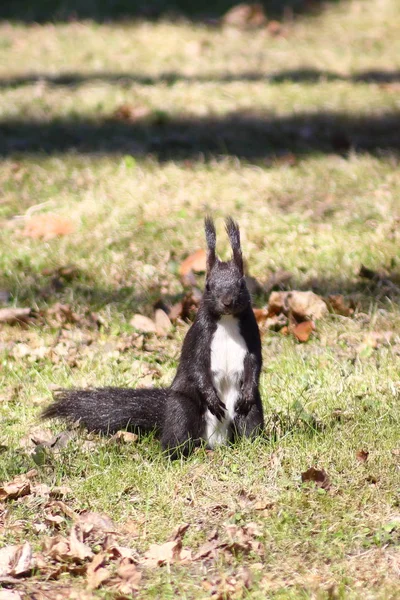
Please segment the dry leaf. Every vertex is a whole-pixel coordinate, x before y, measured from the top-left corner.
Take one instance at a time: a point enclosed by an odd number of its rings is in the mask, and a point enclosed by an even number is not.
[[[172,324],[170,319],[164,310],[160,309],[156,309],[154,318],[156,330],[157,335],[162,336],[166,336],[170,332],[172,328]]]
[[[108,515],[89,511],[80,514],[77,521],[82,530],[86,533],[93,532],[112,533],[116,531],[116,527],[112,520]]]
[[[345,299],[345,297],[341,294],[336,294],[334,295],[328,295],[327,303],[331,311],[337,314],[347,317],[354,315],[354,303]]]
[[[186,258],[181,264],[179,268],[179,272],[182,277],[187,276],[190,271],[195,272],[206,272],[206,253],[204,249],[200,249],[195,252],[191,255]]]
[[[2,308],[0,311],[0,323],[3,323],[11,325],[19,323],[26,323],[32,315],[32,309],[28,308]]]
[[[191,551],[182,548],[182,539],[189,526],[188,522],[178,526],[171,535],[170,541],[160,545],[156,544],[151,544],[149,549],[145,554],[143,564],[148,567],[154,567],[172,563],[173,562],[186,562],[192,560]]]
[[[364,463],[368,460],[369,454],[369,452],[362,449],[357,451],[356,456],[357,460]]]
[[[315,324],[311,321],[304,321],[290,328],[290,331],[298,341],[303,343],[308,341],[312,333],[315,329]]]
[[[83,560],[93,557],[93,553],[89,546],[83,543],[82,539],[78,539],[83,537],[82,532],[80,528],[76,525],[74,525],[71,530],[69,540],[70,549],[68,554],[74,559]]]
[[[291,291],[289,292],[272,292],[269,299],[268,308],[270,315],[278,314],[282,312],[285,314],[291,313],[297,321],[312,320],[316,320],[324,316],[329,312],[326,304],[323,299],[311,291]]]
[[[112,442],[125,443],[129,444],[134,443],[139,439],[139,435],[123,430],[119,430],[107,441]]]
[[[253,311],[257,322],[259,326],[260,326],[264,325],[268,317],[269,313],[267,308],[263,308],[259,309],[257,308],[253,308]]]
[[[178,318],[182,316],[183,308],[183,304],[182,302],[178,302],[172,306],[168,314],[170,321],[175,322]]]
[[[3,483],[0,487],[0,500],[14,500],[18,498],[22,497],[31,493],[31,484],[27,476],[28,475],[19,475],[14,478],[11,482]]]
[[[28,572],[33,568],[34,564],[31,545],[27,542],[23,543],[25,544],[8,546],[0,549],[0,577],[9,576],[19,576]]]
[[[267,24],[267,19],[262,3],[256,3],[250,4],[242,3],[232,7],[226,12],[222,19],[223,24],[236,27],[261,27]]]
[[[120,579],[116,587],[119,593],[128,595],[133,593],[139,589],[139,585],[142,576],[141,573],[135,565],[128,560],[124,559],[118,569],[117,574]]]
[[[145,316],[139,314],[135,314],[130,321],[130,325],[139,331],[146,333],[156,333],[156,324],[149,318]]]
[[[93,590],[101,586],[103,582],[110,578],[111,575],[109,571],[105,568],[103,566],[107,557],[105,553],[99,553],[93,558],[92,562],[88,564],[86,574],[87,572],[87,580],[88,588]]]
[[[41,238],[48,240],[58,236],[66,235],[71,233],[74,231],[74,227],[72,223],[69,219],[50,213],[38,214],[34,216],[26,223],[23,231],[23,235],[34,238]]]
[[[114,118],[132,123],[145,119],[149,118],[152,112],[148,107],[140,106],[135,106],[125,103],[115,110],[113,114]]]
[[[327,490],[330,486],[330,482],[327,474],[322,468],[321,470],[311,467],[306,471],[301,474],[301,479],[303,483],[310,481],[315,482],[317,486]]]

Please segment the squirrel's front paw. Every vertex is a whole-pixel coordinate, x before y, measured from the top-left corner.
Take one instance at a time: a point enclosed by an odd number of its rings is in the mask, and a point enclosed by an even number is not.
[[[253,403],[253,398],[251,394],[248,394],[242,393],[236,404],[235,409],[236,413],[245,416],[248,414]]]
[[[216,398],[210,399],[208,400],[207,405],[208,408],[211,413],[220,421],[221,421],[225,418],[226,414],[225,406],[218,396],[214,397]]]

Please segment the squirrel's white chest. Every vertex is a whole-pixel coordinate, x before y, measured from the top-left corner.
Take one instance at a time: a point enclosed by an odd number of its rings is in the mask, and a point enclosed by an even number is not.
[[[238,319],[230,315],[223,315],[219,321],[211,343],[211,369],[213,384],[221,400],[226,406],[226,419],[222,422],[218,421],[214,415],[207,411],[206,418],[206,438],[211,447],[226,441],[229,431],[229,427],[235,416],[235,407],[240,391],[244,368],[244,361],[247,351],[247,347],[244,339],[240,332]]]

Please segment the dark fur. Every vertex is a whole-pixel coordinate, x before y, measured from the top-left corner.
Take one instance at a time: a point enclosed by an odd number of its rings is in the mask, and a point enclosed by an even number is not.
[[[203,297],[196,317],[184,340],[178,370],[169,389],[137,389],[105,388],[89,390],[65,390],[58,397],[43,413],[43,418],[59,418],[71,421],[78,421],[89,430],[110,433],[126,428],[137,431],[155,431],[161,438],[162,447],[174,458],[182,454],[186,455],[204,439],[206,412],[208,408],[220,421],[225,413],[225,408],[213,385],[211,369],[211,343],[219,318],[225,314],[233,314],[239,318],[240,330],[248,349],[245,359],[242,392],[236,407],[237,414],[230,436],[253,436],[260,432],[263,426],[263,414],[259,388],[259,378],[262,364],[260,335],[251,305],[250,295],[245,282],[238,224],[229,218],[226,222],[226,227],[233,251],[232,261],[222,262],[216,257],[216,234],[213,222],[208,216],[205,220],[205,230],[208,251],[206,285]]]

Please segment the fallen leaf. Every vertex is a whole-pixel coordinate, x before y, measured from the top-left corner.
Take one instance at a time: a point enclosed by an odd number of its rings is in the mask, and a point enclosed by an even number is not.
[[[89,546],[84,543],[81,538],[83,537],[82,533],[80,529],[77,525],[74,525],[71,530],[69,538],[69,556],[74,559],[83,560],[93,557],[93,553]]]
[[[7,576],[19,576],[27,573],[33,568],[34,564],[32,550],[32,548],[28,541],[23,544],[8,546],[0,549],[0,577]]]
[[[125,103],[116,109],[113,114],[114,118],[132,123],[145,119],[148,119],[152,113],[151,109],[147,107],[143,106],[135,106]]]
[[[269,312],[267,308],[260,308],[262,309],[257,308],[253,308],[253,312],[255,316],[257,322],[259,326],[262,326],[268,318]]]
[[[326,490],[330,488],[330,482],[327,474],[322,468],[321,470],[311,467],[306,471],[301,474],[301,479],[303,483],[310,481],[315,482],[317,486],[322,488]]]
[[[206,272],[206,253],[204,249],[200,249],[195,252],[186,258],[181,264],[179,268],[179,272],[182,277],[188,275],[190,271],[195,272]]]
[[[268,308],[270,316],[282,313],[287,314],[291,313],[297,321],[312,320],[316,320],[324,316],[329,312],[326,304],[322,298],[311,291],[297,291],[293,290],[288,292],[272,292],[269,297]]]
[[[182,316],[183,308],[183,304],[182,302],[178,302],[172,306],[168,314],[170,321],[175,322],[178,318]]]
[[[278,36],[285,32],[284,31],[282,24],[278,21],[274,20],[270,20],[267,25],[267,29],[268,33],[272,36]],[[290,167],[291,166],[297,162],[296,156],[292,153],[288,153],[293,159],[288,163]]]
[[[116,531],[116,527],[112,520],[108,515],[89,511],[80,514],[77,521],[79,525],[85,533],[94,532],[112,533]]]
[[[102,585],[111,575],[109,570],[103,567],[106,559],[106,554],[102,553],[98,553],[93,559],[87,566],[87,582],[88,588],[92,590],[96,589]]]
[[[315,329],[315,324],[311,321],[304,321],[290,328],[290,331],[298,341],[303,343],[308,341],[312,333]]]
[[[357,451],[356,456],[357,460],[364,463],[368,460],[369,454],[369,452],[362,449]]]
[[[170,541],[160,545],[158,544],[151,544],[148,551],[145,553],[143,563],[146,566],[150,568],[160,566],[174,562],[181,562],[181,563],[190,561],[192,558],[190,550],[183,549],[182,542],[183,537],[189,526],[188,522],[178,526],[171,535]]]
[[[124,430],[120,430],[115,433],[108,441],[110,442],[114,442],[130,444],[135,443],[139,439],[139,435]]]
[[[117,575],[120,579],[116,587],[119,593],[128,595],[132,594],[139,589],[139,585],[142,576],[139,570],[136,565],[130,562],[125,558],[117,570]]]
[[[32,315],[32,308],[0,308],[0,322],[5,324],[12,325],[20,323],[26,323]]]
[[[31,493],[31,484],[27,475],[18,475],[11,482],[3,483],[0,487],[0,500],[14,500],[18,498],[22,497]]]
[[[166,336],[170,332],[172,328],[172,324],[170,318],[165,312],[165,311],[159,308],[160,309],[156,309],[154,318],[156,330],[157,335],[162,336]]]
[[[130,325],[139,331],[146,333],[156,333],[156,324],[149,318],[140,314],[135,314],[130,321]]]
[[[331,311],[335,313],[347,317],[351,317],[354,313],[354,303],[345,299],[345,297],[341,294],[337,294],[335,295],[329,295],[327,299],[327,304]]]
[[[23,235],[34,238],[43,238],[44,240],[48,240],[58,236],[66,235],[71,233],[75,230],[74,226],[70,220],[64,217],[49,213],[44,214],[38,214],[34,216],[26,223],[23,231]]]
[[[250,4],[242,3],[232,7],[226,12],[222,19],[222,24],[242,28],[253,27],[261,27],[267,24],[267,19],[262,3],[256,3]]]
[[[382,346],[389,346],[395,333],[392,331],[385,331],[379,332],[373,331],[369,331],[364,337],[362,343],[358,346],[357,351],[360,357],[367,358],[372,354],[374,350]]]

